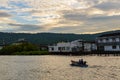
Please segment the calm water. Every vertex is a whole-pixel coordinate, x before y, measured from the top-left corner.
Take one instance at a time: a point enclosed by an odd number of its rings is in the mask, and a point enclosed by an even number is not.
[[[120,58],[118,57],[90,57],[72,56],[0,56],[0,80],[120,80]],[[89,66],[88,68],[72,67],[69,64],[71,59],[76,60],[80,59],[78,58],[83,58],[88,61]]]

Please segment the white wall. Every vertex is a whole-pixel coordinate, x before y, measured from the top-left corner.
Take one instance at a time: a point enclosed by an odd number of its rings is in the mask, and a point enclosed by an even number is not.
[[[116,49],[113,49],[112,46],[104,46],[104,50],[107,51],[120,51],[120,48],[118,44],[116,47]]]
[[[113,41],[110,37],[109,40],[109,42],[112,42]]]
[[[107,42],[106,39],[103,39],[103,43],[106,43]]]
[[[58,51],[57,47],[55,46],[48,46],[49,50],[49,52],[54,52]],[[54,50],[52,50],[53,47]]]
[[[87,43],[85,43],[84,46],[84,51],[88,52],[91,51],[91,44]]]
[[[61,42],[63,43],[59,43],[55,46],[48,46],[49,48],[49,52],[71,52],[72,49],[71,48],[72,46],[76,46],[75,45],[68,42],[67,43]],[[54,48],[54,50],[51,49]],[[58,49],[61,48],[61,50]],[[62,49],[63,48],[65,49]],[[68,50],[68,48],[69,48],[69,49]]]
[[[72,52],[72,48],[77,47],[78,47],[82,46],[79,41],[80,40],[74,40],[76,41],[69,42],[65,42],[57,43],[57,45],[55,46],[48,46],[49,50],[49,52]],[[65,49],[58,50],[59,47],[63,48]],[[54,48],[54,50],[51,49]],[[68,50],[68,48],[69,48],[69,49]]]
[[[96,44],[92,44],[92,50],[97,50],[97,45]]]
[[[116,38],[116,42],[120,42],[120,38]]]

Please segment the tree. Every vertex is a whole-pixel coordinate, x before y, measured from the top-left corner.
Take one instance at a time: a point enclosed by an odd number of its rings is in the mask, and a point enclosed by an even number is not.
[[[30,51],[38,51],[39,49],[37,46],[30,43],[20,43],[22,44],[15,45],[11,45],[3,47],[0,51],[0,54],[5,55],[10,55],[15,53],[16,52]]]

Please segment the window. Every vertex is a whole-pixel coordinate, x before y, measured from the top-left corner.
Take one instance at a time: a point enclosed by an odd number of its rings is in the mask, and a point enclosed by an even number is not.
[[[100,43],[104,40],[100,39],[99,38],[98,43]]]
[[[112,42],[112,38],[109,38],[109,42]]]
[[[51,48],[52,52],[54,49],[55,48]]]
[[[61,50],[61,47],[58,47],[58,50]]]
[[[106,39],[107,43],[109,40],[107,37]]]
[[[120,41],[119,38],[116,38],[116,42],[119,42]]]
[[[104,39],[100,39],[100,42],[104,41],[102,40]]]
[[[62,50],[65,50],[65,47],[62,47]]]
[[[115,38],[112,38],[113,42],[115,42]]]
[[[112,46],[113,50],[114,49],[118,48],[116,46]]]
[[[67,47],[65,48],[68,50],[71,48]]]
[[[104,51],[104,46],[100,46],[97,48],[101,51]]]

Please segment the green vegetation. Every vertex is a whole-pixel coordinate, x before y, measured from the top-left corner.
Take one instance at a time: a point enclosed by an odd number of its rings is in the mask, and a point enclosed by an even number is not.
[[[45,45],[52,44],[63,41],[72,41],[78,39],[83,39],[88,41],[95,40],[97,36],[101,35],[102,34],[111,33],[116,32],[120,32],[120,30],[116,30],[118,31],[112,31],[106,32],[95,34],[68,34],[54,33],[38,33],[34,34],[20,33],[4,33],[0,32],[0,44],[4,43],[3,42],[3,39],[6,44],[10,44],[16,41],[21,38],[24,38],[28,41],[34,44],[40,44]]]
[[[94,41],[96,38],[97,37],[103,34],[109,33],[120,32],[120,30],[115,30],[117,31],[112,31],[106,32],[95,34],[69,34],[53,33],[39,33],[35,34],[21,33],[6,33],[0,32],[0,44],[6,44],[9,46],[5,46],[1,51],[0,49],[0,54],[3,55],[27,55],[31,54],[29,55],[37,55],[50,54],[46,51],[40,51],[39,47],[37,46],[36,45],[42,45],[43,46],[57,43],[63,41],[72,41],[78,39],[83,39],[87,41]],[[17,41],[19,41],[17,40],[22,38],[25,38],[25,40],[31,43],[14,44],[11,43],[13,43]],[[37,44],[35,45],[34,45],[32,44]],[[13,45],[8,45],[11,44]]]
[[[38,46],[34,45],[30,43],[21,43],[17,44],[13,44],[8,46],[3,47],[0,51],[0,54],[3,55],[43,55],[48,54],[48,51],[40,51]]]
[[[60,42],[64,41],[64,42],[68,41],[72,41],[78,39],[93,40],[97,37],[96,36],[89,34],[68,34],[54,33],[42,33],[32,34],[18,33],[0,33],[0,44],[4,43],[3,42],[3,39],[6,44],[10,44],[15,42],[19,39],[24,38],[31,43],[35,44],[44,45],[54,44]]]

